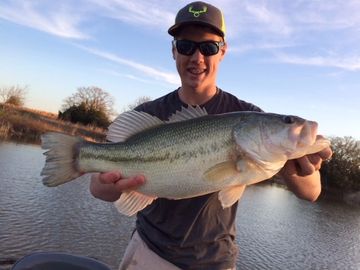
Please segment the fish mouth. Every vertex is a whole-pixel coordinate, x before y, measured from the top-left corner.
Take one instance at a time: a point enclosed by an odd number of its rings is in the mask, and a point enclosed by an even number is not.
[[[306,147],[315,143],[317,136],[318,127],[318,123],[313,121],[306,121],[304,124],[299,137],[299,140],[297,145],[299,148]]]
[[[311,121],[304,121],[301,125],[295,126],[290,129],[288,135],[290,146],[286,152],[287,158],[291,159],[300,157],[306,154],[306,149],[310,146],[314,145],[316,143],[318,126],[317,122]]]

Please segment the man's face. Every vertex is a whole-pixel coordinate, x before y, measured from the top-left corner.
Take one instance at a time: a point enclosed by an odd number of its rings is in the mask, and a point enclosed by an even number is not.
[[[216,79],[219,63],[224,57],[226,49],[226,45],[219,49],[217,54],[209,56],[205,56],[197,49],[193,54],[188,56],[178,53],[176,48],[173,47],[173,56],[176,61],[176,66],[181,79],[183,89],[184,88],[189,88],[198,91],[205,91],[216,86]],[[213,33],[207,28],[196,26],[187,26],[177,35],[176,40],[188,40],[197,42],[210,41],[217,41],[215,42],[223,41],[221,37]]]

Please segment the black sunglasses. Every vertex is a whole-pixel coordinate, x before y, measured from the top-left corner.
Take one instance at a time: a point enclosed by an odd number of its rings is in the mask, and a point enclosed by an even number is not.
[[[225,45],[225,42],[217,41],[212,41],[196,42],[188,40],[173,40],[173,44],[176,48],[178,52],[178,53],[189,56],[193,54],[196,50],[197,49],[205,56],[209,56],[214,55],[218,53],[220,48],[221,47]]]

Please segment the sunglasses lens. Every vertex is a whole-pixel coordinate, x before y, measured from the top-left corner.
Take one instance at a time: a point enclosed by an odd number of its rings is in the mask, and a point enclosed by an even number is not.
[[[193,55],[197,48],[199,48],[200,52],[205,56],[209,56],[217,54],[219,51],[219,46],[216,42],[210,41],[202,42],[198,43],[193,41],[187,40],[176,40],[176,48],[179,53],[188,56]]]
[[[176,46],[177,50],[180,54],[187,55],[191,55],[195,52],[196,48],[196,43],[192,42],[193,41],[183,40],[177,40],[176,42]]]
[[[205,43],[201,43],[199,47],[201,53],[205,56],[209,56],[217,54],[219,50],[219,48],[217,44],[212,42],[203,42]]]

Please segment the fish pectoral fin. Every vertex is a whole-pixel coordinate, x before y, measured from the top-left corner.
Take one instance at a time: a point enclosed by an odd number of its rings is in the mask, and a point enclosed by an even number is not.
[[[205,179],[212,182],[225,181],[229,179],[233,179],[235,175],[236,175],[240,172],[237,169],[236,163],[231,161],[227,161],[227,162],[220,163],[214,166],[207,170],[204,174],[204,179]]]
[[[129,216],[131,216],[135,214],[139,211],[143,209],[148,205],[152,203],[155,199],[158,199],[155,197],[151,197],[135,191],[130,191],[126,192],[123,192],[120,197],[114,204],[118,211],[123,214]]]
[[[235,186],[224,189],[219,192],[218,197],[219,201],[220,201],[223,208],[226,208],[231,206],[238,201],[241,197],[245,189],[246,185],[237,185],[239,186]]]

